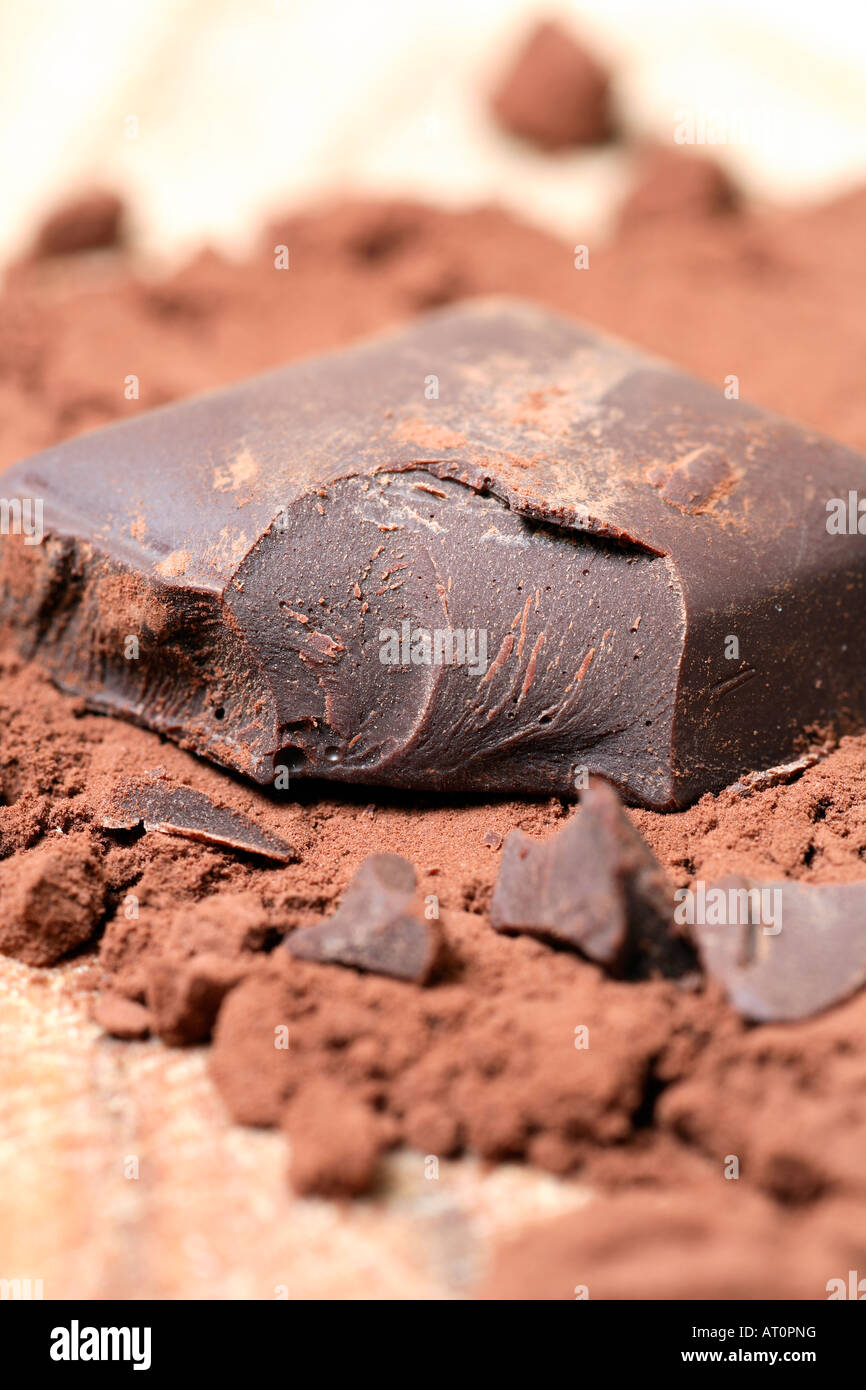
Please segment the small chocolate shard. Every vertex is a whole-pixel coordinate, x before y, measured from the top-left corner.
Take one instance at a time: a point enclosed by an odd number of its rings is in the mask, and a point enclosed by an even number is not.
[[[369,856],[359,867],[334,917],[314,926],[297,929],[287,937],[286,946],[298,958],[326,963],[331,962],[422,984],[428,980],[436,964],[441,944],[437,924],[424,916],[416,896],[415,868],[405,859],[392,853]]]
[[[662,868],[625,813],[615,790],[608,783],[593,783],[581,798],[580,808],[559,833],[541,844],[517,829],[507,836],[489,916],[496,931],[525,933],[578,949],[581,953],[616,974],[622,974],[633,962],[642,973],[682,974],[691,964],[689,948],[673,929],[673,894]]]
[[[799,758],[774,767],[748,773],[733,784],[731,790],[741,796],[746,797],[774,786],[785,785],[795,780],[811,767],[815,765],[832,750],[832,742],[828,740],[823,745],[811,749]]]
[[[205,793],[152,774],[136,778],[124,778],[110,786],[100,797],[99,822],[105,829],[128,830],[143,824],[144,830],[175,834],[217,846],[239,850],[285,863],[295,859],[295,853],[289,845],[239,812],[215,804]]]
[[[703,916],[715,919],[710,923],[695,925],[695,937],[702,964],[708,976],[722,985],[736,1011],[753,1022],[791,1021],[810,1017],[849,997],[866,983],[866,883],[813,885],[796,882],[765,883],[731,875],[706,888]]]
[[[152,1018],[149,1010],[141,1004],[116,993],[108,993],[101,996],[93,1007],[93,1019],[104,1031],[112,1036],[126,1041],[145,1039],[151,1031]]]

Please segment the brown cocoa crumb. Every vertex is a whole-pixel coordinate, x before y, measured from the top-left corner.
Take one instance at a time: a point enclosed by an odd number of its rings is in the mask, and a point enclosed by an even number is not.
[[[109,1035],[122,1040],[131,1040],[147,1038],[151,1030],[152,1020],[150,1012],[142,1005],[117,994],[105,994],[96,1002],[93,1012],[94,1019]]]
[[[0,865],[0,953],[16,956],[32,966],[53,964],[90,939],[96,929],[102,912],[105,890],[97,844],[92,836],[84,832],[47,838],[31,851],[19,851]]]
[[[373,1112],[344,1087],[327,1078],[312,1080],[284,1111],[283,1126],[291,1145],[289,1173],[292,1186],[298,1194],[332,1197],[351,1197],[367,1191],[372,1184],[383,1141],[381,1129]]]

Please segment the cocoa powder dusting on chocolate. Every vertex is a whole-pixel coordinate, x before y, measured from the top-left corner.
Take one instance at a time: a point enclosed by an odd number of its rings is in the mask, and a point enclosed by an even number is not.
[[[696,992],[673,980],[613,981],[580,955],[492,929],[486,914],[507,835],[516,828],[541,841],[579,813],[555,800],[449,803],[429,797],[310,786],[281,797],[235,779],[145,731],[87,711],[9,650],[0,651],[0,948],[41,965],[98,938],[102,1025],[122,1038],[154,1031],[173,1044],[213,1037],[212,1074],[229,1111],[241,1123],[287,1127],[293,1184],[302,1192],[357,1193],[375,1183],[378,1154],[400,1142],[440,1156],[471,1149],[491,1159],[522,1158],[558,1174],[582,1173],[601,1191],[590,1209],[504,1253],[485,1290],[489,1296],[573,1296],[575,1258],[583,1259],[596,1296],[646,1297],[646,1259],[659,1297],[823,1297],[823,1280],[866,1259],[853,1247],[866,1215],[866,992],[801,1023],[744,1024],[714,984]],[[349,203],[280,220],[262,242],[292,247],[290,288],[265,253],[237,266],[208,253],[160,285],[143,282],[119,260],[81,274],[72,258],[62,287],[36,262],[16,266],[3,292],[0,343],[0,466],[81,430],[353,340],[457,296],[514,291],[584,319],[668,357],[720,387],[736,372],[745,396],[866,450],[866,406],[860,374],[866,346],[862,258],[866,189],[821,208],[717,217],[719,195],[695,197],[696,215],[679,221],[657,212],[594,258],[592,276],[574,274],[569,248],[491,208],[453,215],[409,204]],[[866,878],[866,737],[850,738],[787,782],[735,786],[676,814],[628,811],[677,888],[737,873],[754,882],[853,883]],[[426,986],[293,957],[279,941],[334,914],[359,864],[372,853],[401,855],[415,865],[420,898],[436,895],[445,950]],[[98,788],[156,769],[293,847],[298,862],[271,864],[243,849],[102,824]],[[117,388],[117,361],[135,360],[141,401],[125,401]],[[740,1182],[722,1182],[723,1162],[739,1155]],[[275,1029],[285,1028],[291,1046],[275,1048]]]

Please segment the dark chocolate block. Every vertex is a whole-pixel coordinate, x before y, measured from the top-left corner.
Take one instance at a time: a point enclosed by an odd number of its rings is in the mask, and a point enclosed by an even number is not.
[[[862,726],[866,712],[866,536],[828,531],[828,502],[866,491],[866,461],[851,451],[747,405],[588,329],[517,302],[491,301],[435,313],[393,336],[276,372],[70,441],[14,468],[2,481],[4,496],[43,503],[45,536],[5,536],[0,550],[0,617],[64,687],[265,783],[304,775],[439,790],[566,793],[600,773],[635,801],[666,808],[803,753],[817,738]]]

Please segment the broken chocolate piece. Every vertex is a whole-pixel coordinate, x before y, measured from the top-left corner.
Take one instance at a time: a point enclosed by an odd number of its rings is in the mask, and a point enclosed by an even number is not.
[[[117,782],[103,794],[99,822],[106,829],[132,829],[142,824],[145,830],[174,834],[218,846],[240,850],[282,862],[289,862],[295,857],[292,848],[270,832],[262,829],[241,813],[217,805],[204,793],[184,785],[173,784],[158,777],[125,778]]]
[[[637,954],[646,972],[680,973],[689,962],[687,948],[673,932],[673,893],[661,866],[626,815],[613,788],[601,782],[585,791],[579,808],[562,830],[545,842],[537,842],[517,829],[507,836],[490,909],[490,921],[496,930],[538,936],[576,949],[614,973],[621,973]]]
[[[504,128],[548,151],[603,142],[611,135],[612,127],[609,100],[609,77],[600,63],[559,24],[546,21],[535,28],[523,45],[493,98],[492,105],[494,116]]]
[[[308,776],[436,790],[572,794],[588,772],[608,778],[632,800],[665,809],[802,754],[815,727],[839,733],[862,726],[866,717],[866,644],[862,640],[866,555],[863,535],[828,531],[828,501],[866,492],[866,459],[579,326],[517,302],[493,301],[436,313],[393,336],[128,421],[51,449],[4,475],[7,498],[20,502],[23,533],[0,537],[0,616],[61,687],[83,695],[90,706],[140,721],[201,754],[275,786]]]
[[[704,908],[698,915],[710,918],[710,924],[697,924],[693,930],[705,973],[722,983],[735,1010],[754,1022],[788,1021],[809,1017],[850,996],[866,983],[866,883],[812,885],[800,882],[760,883],[732,875],[705,888]]]
[[[806,771],[817,763],[831,751],[832,746],[829,741],[822,745],[814,747],[800,757],[787,763],[746,774],[734,784],[731,789],[741,796],[746,797],[774,786],[784,785],[796,780]]]
[[[369,856],[358,869],[335,915],[321,924],[297,929],[286,938],[286,945],[294,956],[307,960],[336,963],[423,984],[433,971],[441,948],[437,922],[426,919],[415,897],[415,871],[410,862],[392,853]]]

